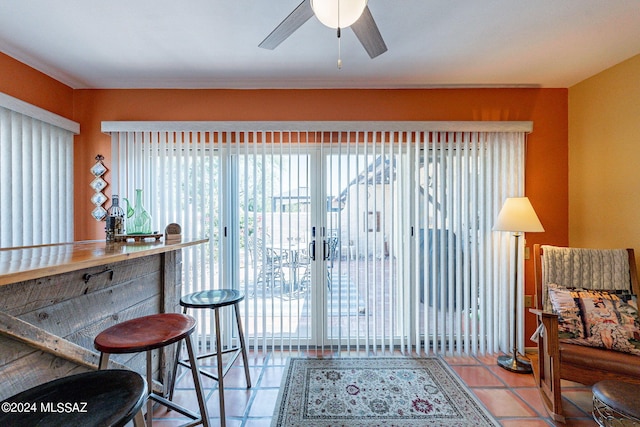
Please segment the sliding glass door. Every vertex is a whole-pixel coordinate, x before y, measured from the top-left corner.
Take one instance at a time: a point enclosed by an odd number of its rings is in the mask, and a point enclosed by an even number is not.
[[[267,147],[260,147],[256,145],[234,146],[229,156],[234,175],[227,193],[236,219],[232,236],[238,242],[233,267],[239,288],[245,292],[247,298],[243,308],[243,313],[247,335],[255,346],[282,346],[293,347],[310,345],[312,338],[313,294],[311,290],[311,219],[312,211],[310,178],[312,169],[311,154],[295,146],[278,144]]]
[[[113,136],[113,192],[124,196],[141,187],[149,198],[144,201],[160,229],[169,222],[181,223],[184,236],[208,236],[209,244],[183,249],[183,292],[232,287],[244,291],[246,297],[241,306],[245,335],[253,348],[338,348],[350,352],[383,353],[393,351],[425,353],[473,353],[511,349],[509,329],[514,322],[513,292],[523,293],[510,287],[515,260],[508,259],[512,248],[509,235],[492,231],[493,222],[505,198],[524,194],[524,135],[521,124],[471,123],[264,123],[203,123],[174,125],[198,130],[144,130],[151,126],[175,126],[168,124],[127,123],[106,125]],[[198,313],[198,338],[201,346],[211,346],[214,332],[210,312]],[[237,338],[231,317],[224,315],[224,341],[230,343]],[[440,131],[439,127],[488,128],[482,131]]]
[[[343,143],[323,146],[324,188],[327,202],[324,216],[328,254],[326,262],[328,285],[325,291],[324,344],[340,347],[348,351],[366,351],[393,346],[398,336],[398,317],[401,312],[402,276],[398,275],[398,237],[409,232],[401,217],[401,204],[396,176],[398,170],[401,144],[362,143],[357,136],[343,135]]]
[[[239,286],[249,297],[245,306],[248,335],[253,338],[256,345],[317,346],[338,345],[349,348],[378,347],[383,344],[392,346],[398,335],[395,326],[401,303],[394,241],[400,232],[398,225],[398,191],[395,177],[398,153],[393,152],[394,146],[348,144],[308,145],[303,146],[276,145],[252,152],[239,152],[230,156],[237,172],[237,189],[229,194],[238,198],[234,205],[238,215],[239,258],[237,263]]]

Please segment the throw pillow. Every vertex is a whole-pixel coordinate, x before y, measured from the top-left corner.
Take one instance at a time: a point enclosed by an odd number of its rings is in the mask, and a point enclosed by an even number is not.
[[[581,309],[585,331],[585,340],[592,346],[632,353],[640,353],[640,321],[638,317],[637,303],[635,303],[635,297],[630,295],[620,295],[613,291],[602,291],[581,289],[574,292],[577,297],[578,305]]]
[[[584,338],[585,336],[583,323],[580,309],[577,304],[572,290],[562,286],[554,284],[547,284],[548,295],[554,313],[558,315],[559,329],[558,334],[560,339],[567,338]]]

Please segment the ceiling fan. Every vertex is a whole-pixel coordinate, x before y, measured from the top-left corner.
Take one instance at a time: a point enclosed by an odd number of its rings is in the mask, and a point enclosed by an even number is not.
[[[387,47],[367,5],[367,0],[303,0],[258,46],[262,48],[273,50],[315,14],[322,23],[333,28],[337,28],[338,39],[342,28],[350,26],[370,57],[374,58],[387,51]],[[340,18],[340,13],[347,15],[350,11],[351,3],[361,3],[356,8],[355,22],[348,18],[344,22]]]

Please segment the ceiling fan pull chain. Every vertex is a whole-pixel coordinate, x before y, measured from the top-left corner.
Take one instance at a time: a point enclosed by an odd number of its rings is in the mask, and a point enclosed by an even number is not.
[[[340,69],[342,68],[341,53],[341,31],[339,27],[337,28],[338,46],[338,55],[337,68]]]
[[[337,23],[338,23],[337,27],[338,49],[338,56],[337,67],[339,70],[342,68],[341,53],[341,35],[340,22],[341,24],[340,17],[341,19],[340,12],[340,0],[337,0]]]

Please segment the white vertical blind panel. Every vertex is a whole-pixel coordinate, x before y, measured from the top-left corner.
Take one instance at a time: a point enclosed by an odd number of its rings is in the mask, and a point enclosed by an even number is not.
[[[22,150],[20,168],[24,171],[31,171],[31,154],[34,148],[33,143],[34,136],[32,132],[35,125],[30,117],[22,117],[22,124],[21,134],[22,140],[20,145]],[[35,189],[39,187],[39,182],[35,188],[34,178],[31,173],[23,173],[23,177],[21,194],[30,196],[22,198],[22,214],[25,215],[34,212],[33,207],[32,195]],[[18,230],[22,228],[22,241],[35,242],[33,232],[33,224],[41,220],[40,216],[36,217],[34,215],[32,219],[33,223],[29,223],[18,226]],[[51,193],[47,191],[43,196],[50,197]],[[52,230],[54,234],[58,230]],[[52,181],[52,186],[56,183]]]
[[[6,108],[0,106],[0,175],[2,179],[0,186],[0,247],[11,247],[66,242],[73,241],[73,133]]]
[[[64,162],[65,179],[60,179],[63,196],[60,206],[69,207],[69,211],[60,211],[62,228],[60,229],[61,240],[68,241],[73,241],[74,217],[74,200],[73,193],[74,183],[73,140],[73,135],[68,136],[69,142],[65,143],[66,136],[64,130],[58,128],[56,130],[60,144],[64,145],[65,149]]]
[[[250,273],[256,271],[257,261],[256,256],[252,256],[250,249],[251,242],[250,237],[250,230],[246,225],[255,219],[252,212],[247,209],[242,209],[239,214],[242,215],[241,224],[245,225],[241,227],[241,235],[244,245],[244,255],[241,259],[241,264],[245,267],[242,271],[241,281],[246,285],[251,280],[255,280],[255,274]],[[231,152],[236,160],[238,169],[238,179],[239,203],[247,207],[250,199],[249,186],[250,181],[248,157],[245,152],[241,152],[239,148],[243,147],[245,151],[249,144],[242,145],[237,143]],[[258,334],[251,332],[256,330],[258,325],[258,316],[249,317],[250,311],[257,312],[257,298],[250,299],[245,297],[243,308],[244,308],[244,323],[247,328],[248,341],[254,348],[258,348]],[[228,189],[229,193],[234,195],[238,193],[232,187]],[[253,338],[253,343],[251,344],[251,338]]]
[[[11,138],[7,143],[11,145],[12,159],[12,177],[10,181],[12,184],[12,195],[14,202],[10,208],[12,211],[14,221],[11,225],[12,230],[11,234],[12,238],[10,246],[21,246],[23,242],[27,244],[22,235],[22,224],[19,218],[24,218],[24,213],[22,201],[23,188],[25,177],[23,173],[21,173],[23,152],[22,147],[23,142],[22,129],[23,116],[13,112],[11,122],[9,123],[12,133]]]
[[[61,174],[51,173],[51,191],[44,198],[44,203],[51,205],[51,239],[54,241],[66,241],[63,236],[64,224],[64,219],[67,213],[54,208],[59,202],[63,192],[66,190]],[[57,150],[52,150],[51,167],[61,171],[66,171],[65,164],[65,154],[64,147],[61,147]],[[58,144],[61,142],[57,137],[55,130],[52,130],[50,137],[53,144]],[[33,188],[28,191],[33,192]]]
[[[384,183],[388,182],[389,195],[383,199],[382,210],[388,218],[383,221],[385,239],[383,250],[383,255],[387,260],[391,260],[388,265],[383,263],[384,270],[383,277],[387,274],[390,279],[387,286],[390,294],[389,300],[390,300],[389,310],[387,314],[389,329],[387,338],[388,350],[391,354],[394,351],[396,338],[405,332],[397,328],[396,310],[398,306],[398,287],[400,283],[399,277],[395,276],[395,249],[394,240],[395,236],[393,225],[396,222],[397,202],[395,190],[396,174],[398,167],[396,157],[396,150],[399,146],[400,141],[396,139],[395,133],[392,133],[391,143],[386,145],[389,161],[389,165],[385,172]],[[398,132],[398,137],[401,138],[403,134]]]
[[[67,214],[66,212],[61,212],[56,206],[59,202],[63,192],[66,190],[64,186],[65,182],[62,175],[57,173],[51,173],[51,181],[50,179],[51,190],[43,195],[43,203],[45,207],[50,207],[50,219],[51,223],[50,230],[50,240],[58,242],[69,241],[63,237],[64,223],[64,219]],[[64,147],[59,146],[56,150],[51,149],[50,164],[50,168],[63,172],[66,171],[64,164],[65,157],[67,153],[65,153]],[[56,130],[51,128],[48,137],[53,145],[57,145],[62,142],[56,137],[58,136]],[[35,189],[31,188],[27,194],[32,193]]]
[[[0,157],[0,247],[8,247],[12,245],[12,231],[13,213],[11,200],[12,198],[12,174],[13,170],[12,166],[13,150],[10,142],[12,133],[10,124],[11,118],[11,114],[9,110],[5,108],[0,108],[0,149],[2,153]]]
[[[31,150],[31,160],[28,166],[33,172],[33,188],[44,188],[46,174],[43,173],[43,141],[46,134],[47,127],[42,127],[38,121],[34,121],[32,128],[33,135]],[[32,205],[31,210],[34,220],[31,225],[26,225],[31,227],[34,245],[38,245],[43,243],[45,212],[46,212],[43,198],[39,197],[33,197],[31,201]],[[70,195],[68,187],[62,195],[63,198],[61,202],[62,206],[67,206],[67,199]],[[65,215],[65,220],[70,219]],[[68,174],[68,170],[63,173]]]

